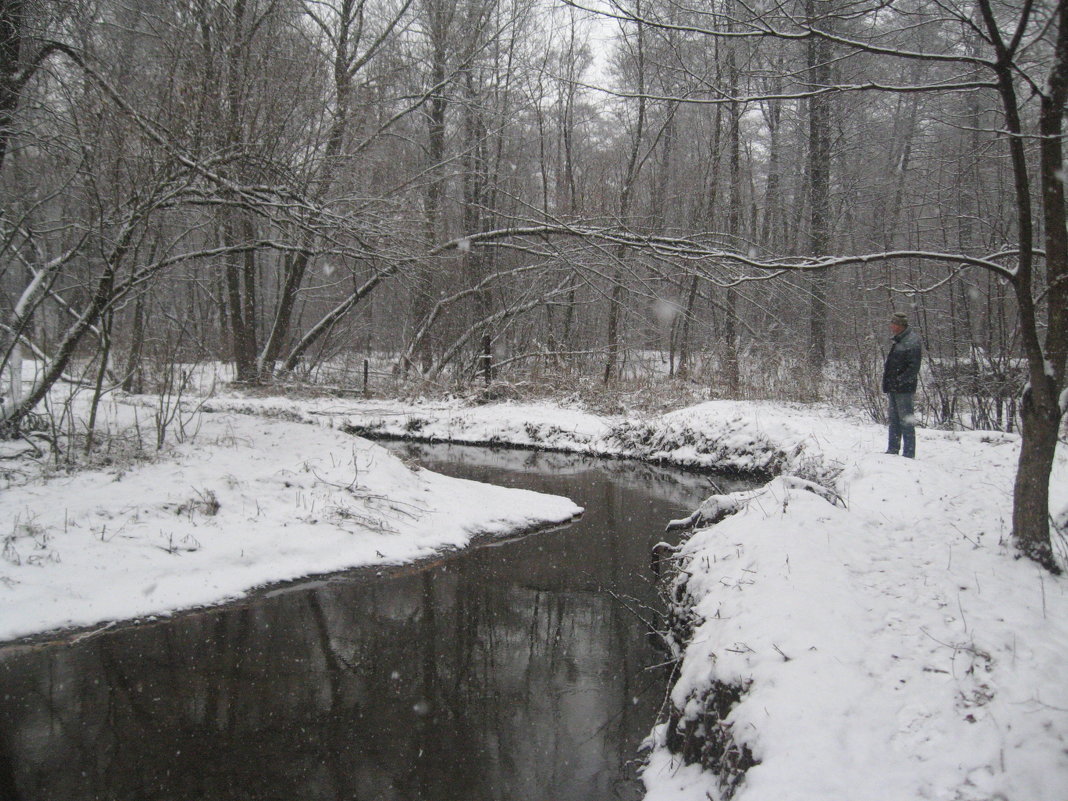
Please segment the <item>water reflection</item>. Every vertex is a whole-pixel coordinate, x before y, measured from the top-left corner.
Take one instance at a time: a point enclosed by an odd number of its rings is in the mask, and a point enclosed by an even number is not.
[[[668,519],[686,512],[708,492],[708,478],[625,463],[533,454],[509,455],[478,448],[418,447],[403,450],[442,472],[566,494],[588,508],[585,518],[574,527],[472,552],[416,573],[376,582],[364,578],[335,580],[241,605],[103,635],[76,645],[0,650],[0,799],[27,801],[98,799],[291,799],[591,801],[639,796],[628,766],[665,693],[665,676],[645,668],[662,658],[649,643],[642,624],[615,596],[634,596],[627,606],[653,605],[655,595],[648,583],[649,550]]]

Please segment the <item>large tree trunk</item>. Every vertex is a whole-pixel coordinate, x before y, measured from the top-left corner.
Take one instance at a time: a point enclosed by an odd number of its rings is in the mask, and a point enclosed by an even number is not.
[[[1057,443],[1060,419],[1051,379],[1046,387],[1036,393],[1034,386],[1030,388],[1021,407],[1022,429],[1021,448],[1014,487],[1013,520],[1013,534],[1017,545],[1023,553],[1056,573],[1060,572],[1052,551],[1049,530],[1049,483]]]
[[[999,57],[994,69],[1004,112],[1016,195],[1020,256],[1013,283],[1019,314],[1020,338],[1027,361],[1029,385],[1021,405],[1022,429],[1021,450],[1014,490],[1013,537],[1022,552],[1057,573],[1049,532],[1049,484],[1062,410],[1059,406],[1059,396],[1064,387],[1066,355],[1068,348],[1068,240],[1064,188],[1061,176],[1063,169],[1062,127],[1068,88],[1068,4],[1062,3],[1057,13],[1058,28],[1055,61],[1050,76],[1048,93],[1042,97],[1040,124],[1041,171],[1047,271],[1047,324],[1045,348],[1041,341],[1033,291],[1034,229],[1030,183],[1014,74],[1011,68],[1013,53],[1000,34],[998,22],[989,0],[979,0],[979,9]]]
[[[1048,293],[1045,348],[1038,350],[1034,342],[1028,347],[1030,386],[1021,405],[1022,441],[1014,492],[1013,525],[1014,537],[1021,551],[1055,572],[1059,572],[1051,546],[1049,528],[1049,484],[1061,420],[1065,411],[1060,405],[1060,397],[1065,387],[1066,358],[1068,354],[1068,237],[1063,170],[1063,120],[1068,92],[1068,3],[1060,6],[1056,58],[1049,82],[1049,93],[1042,98],[1040,122],[1041,170]]]

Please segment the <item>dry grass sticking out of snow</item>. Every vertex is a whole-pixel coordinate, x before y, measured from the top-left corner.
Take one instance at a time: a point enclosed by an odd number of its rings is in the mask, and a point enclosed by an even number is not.
[[[499,535],[568,520],[580,510],[567,499],[469,482],[411,468],[375,444],[326,427],[239,415],[205,414],[197,441],[177,447],[152,462],[108,470],[93,469],[7,487],[0,495],[0,520],[5,520],[0,557],[0,641],[54,629],[155,615],[234,598],[262,584],[366,565],[406,562],[469,543],[475,535]]]

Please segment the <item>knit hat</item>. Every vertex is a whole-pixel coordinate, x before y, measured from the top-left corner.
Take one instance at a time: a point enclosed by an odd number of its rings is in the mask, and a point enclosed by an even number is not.
[[[908,328],[908,318],[906,314],[898,312],[891,315],[890,323],[904,328]]]

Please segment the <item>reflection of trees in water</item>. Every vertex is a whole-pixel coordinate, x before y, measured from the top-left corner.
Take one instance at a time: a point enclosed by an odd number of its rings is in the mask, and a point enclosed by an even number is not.
[[[13,761],[9,755],[9,749],[5,737],[0,734],[0,798],[10,801],[20,801],[20,795],[17,788]]]
[[[468,559],[444,569],[401,580],[395,588],[329,586],[275,603],[183,618],[167,625],[128,630],[69,649],[24,653],[0,665],[8,695],[0,704],[11,755],[6,773],[0,757],[1,798],[16,798],[16,774],[25,799],[138,798],[151,799],[325,798],[412,799],[455,798],[594,798],[607,788],[616,763],[626,758],[650,720],[627,732],[631,695],[621,666],[636,657],[622,628],[634,624],[601,597],[486,585],[485,566]]]
[[[469,471],[484,471],[483,475],[474,477],[494,483],[502,483],[499,479],[502,473],[518,473],[563,480],[586,474],[609,475],[617,486],[648,493],[652,490],[661,497],[683,503],[692,503],[695,496],[700,501],[709,495],[752,488],[752,479],[677,468],[629,459],[610,459],[560,452],[397,441],[381,441],[381,445],[409,459],[413,459],[429,468],[452,474],[458,465]]]
[[[630,588],[647,563],[649,537],[635,536],[635,525],[655,537],[667,514],[606,478],[592,475],[585,489],[596,508],[584,522],[598,520],[593,529],[556,532],[465,555],[431,571],[374,584],[332,583],[217,612],[187,615],[160,625],[129,629],[72,646],[0,654],[0,798],[38,799],[363,799],[367,801],[524,798],[563,801],[626,797],[619,770],[652,724],[665,679],[640,667],[654,661],[638,621],[600,588]],[[649,519],[633,521],[636,508]]]

